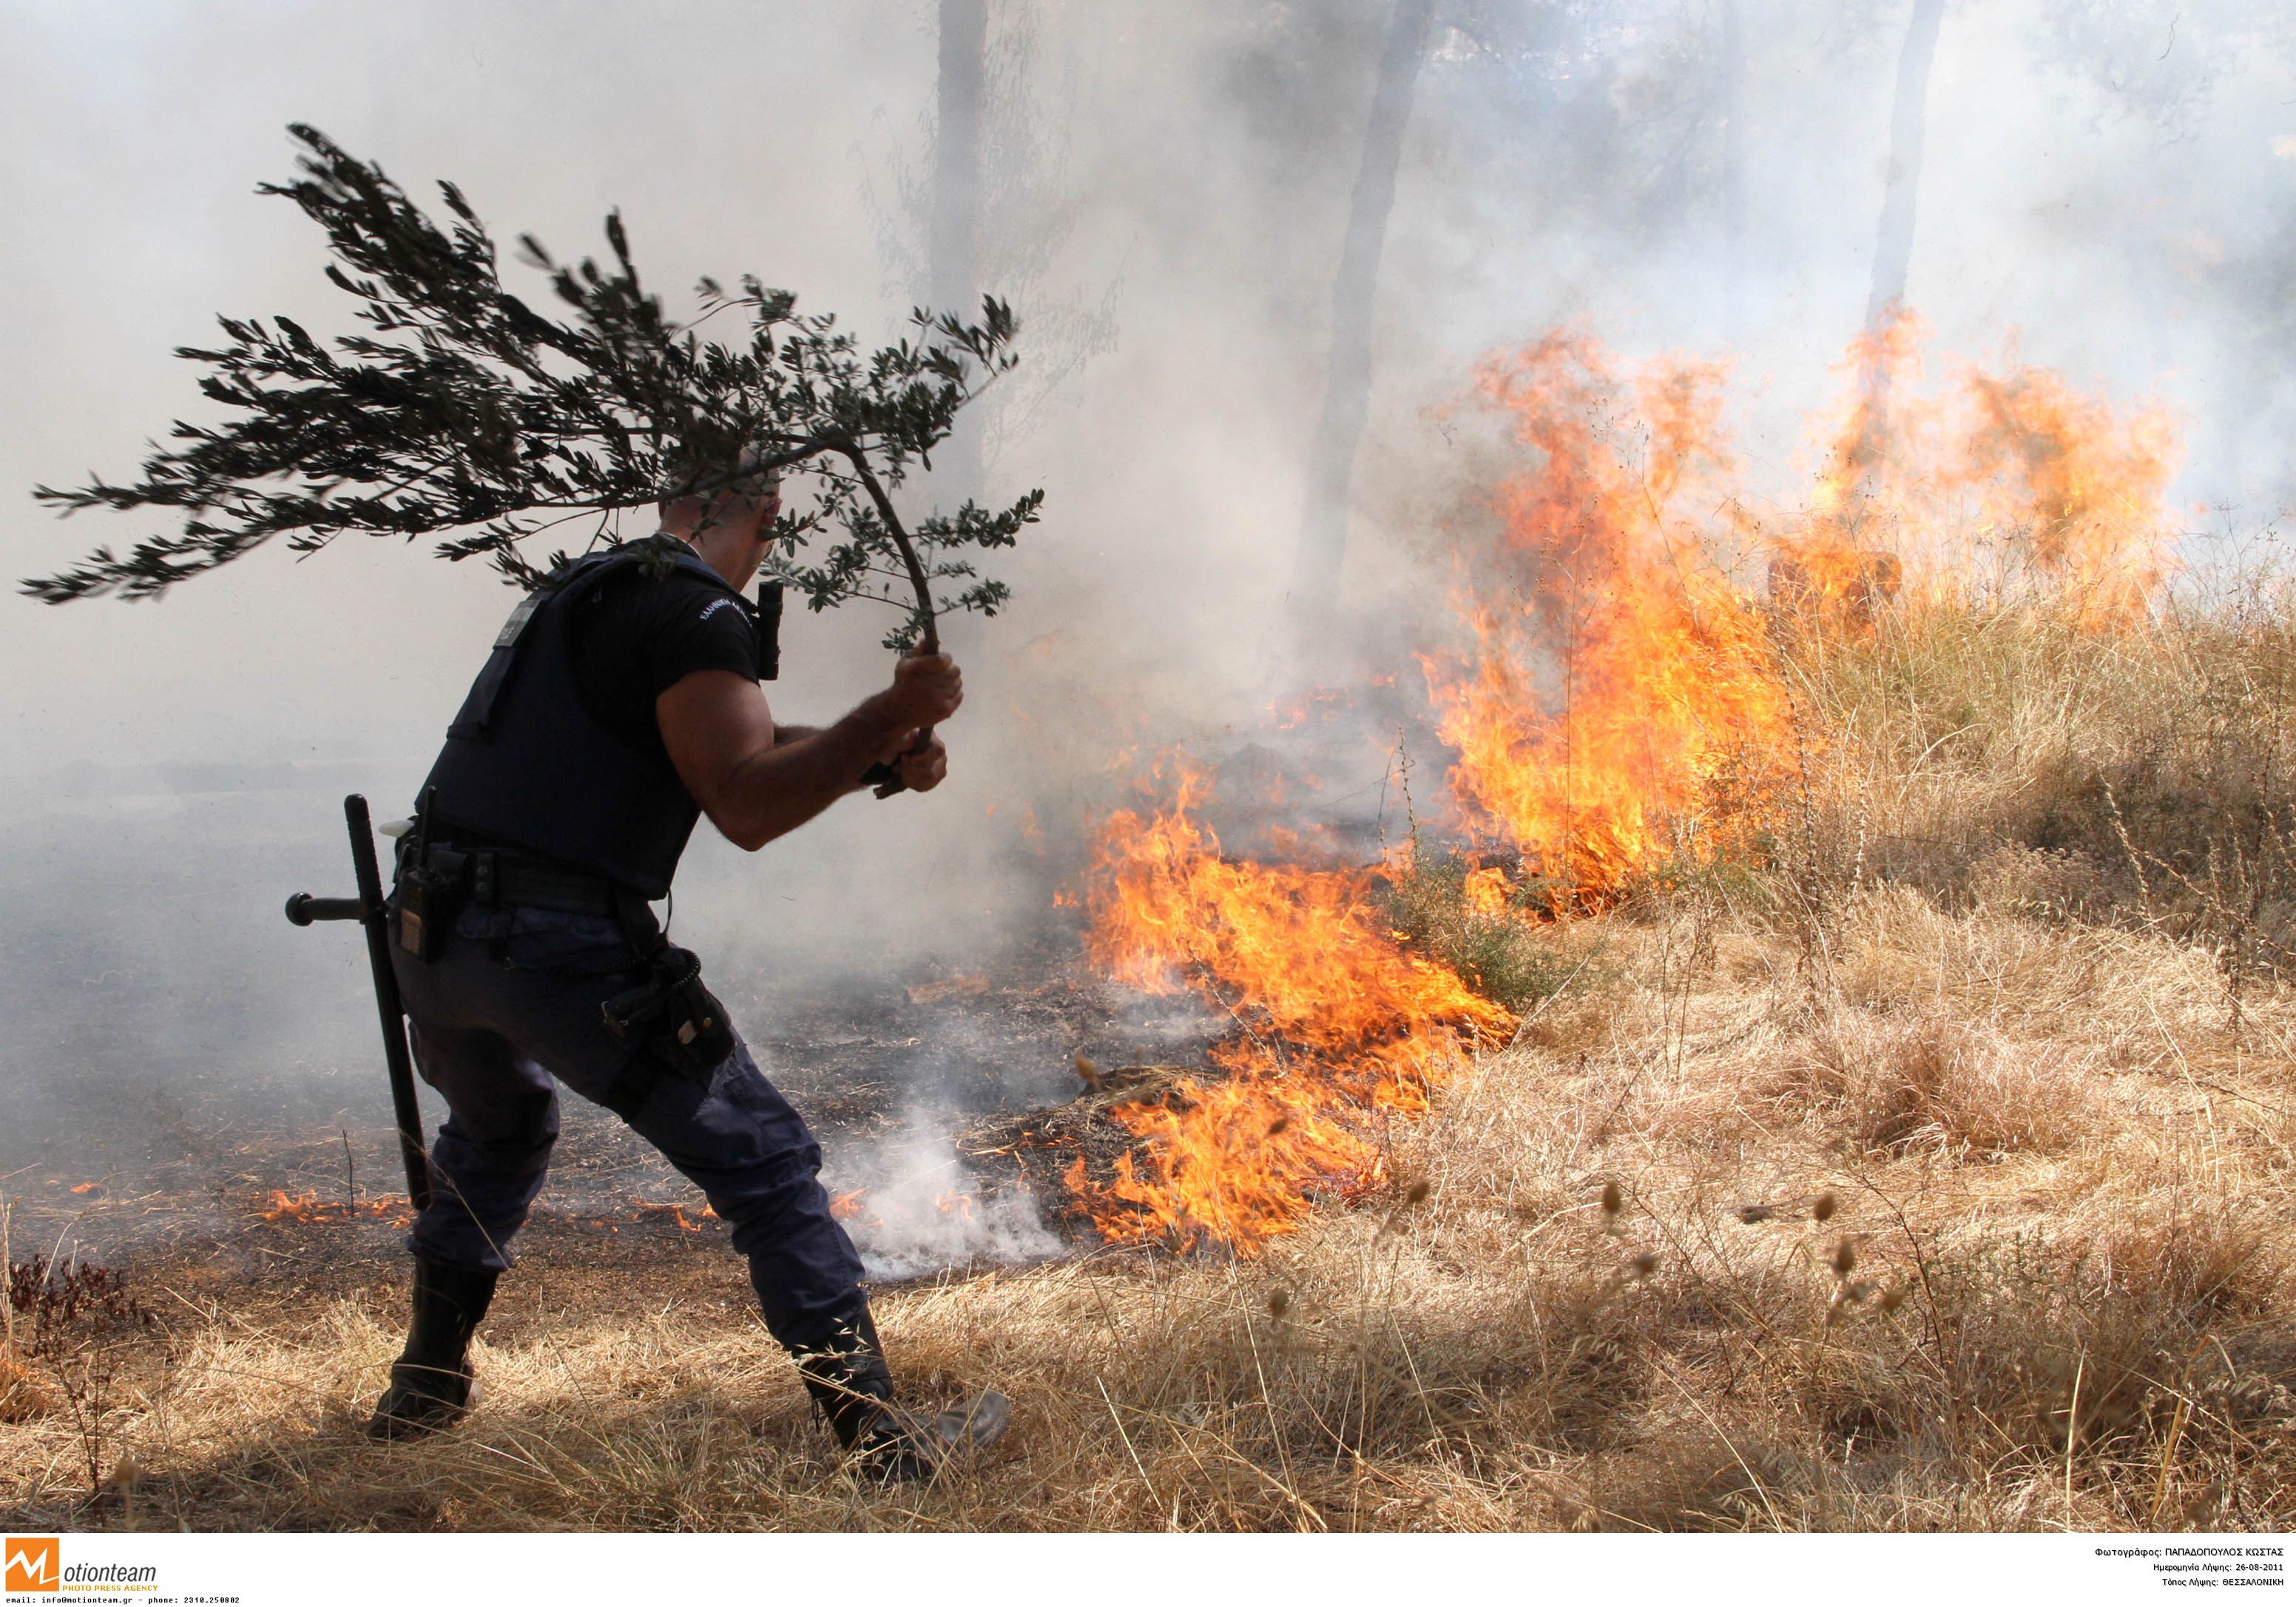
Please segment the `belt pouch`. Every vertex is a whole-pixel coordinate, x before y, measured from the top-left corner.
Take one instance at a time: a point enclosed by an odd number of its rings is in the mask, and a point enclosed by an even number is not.
[[[734,1052],[734,1034],[721,1002],[701,982],[699,961],[692,951],[666,946],[649,961],[645,980],[603,1003],[602,1020],[609,1036],[673,1074],[695,1078],[706,1078]]]

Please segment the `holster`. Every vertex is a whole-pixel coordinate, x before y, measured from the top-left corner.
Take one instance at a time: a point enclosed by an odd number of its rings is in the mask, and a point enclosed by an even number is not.
[[[699,959],[692,951],[663,944],[644,962],[645,980],[603,1002],[600,1013],[607,1035],[659,1069],[686,1078],[705,1078],[733,1053],[736,1037],[723,1004],[701,980]]]

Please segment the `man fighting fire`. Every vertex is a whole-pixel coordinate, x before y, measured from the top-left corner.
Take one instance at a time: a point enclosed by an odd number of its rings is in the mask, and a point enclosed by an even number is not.
[[[945,777],[946,750],[930,730],[960,708],[962,676],[946,654],[902,659],[889,685],[824,729],[777,725],[760,686],[761,620],[742,594],[759,569],[780,504],[777,481],[746,462],[708,490],[664,498],[660,535],[566,565],[513,613],[449,731],[401,850],[391,907],[393,959],[420,1072],[450,1108],[429,1155],[434,1198],[408,1240],[415,1259],[411,1330],[368,1430],[378,1439],[411,1439],[456,1423],[473,1398],[468,1348],[542,1182],[559,1127],[556,1084],[611,1110],[700,1187],[744,1257],[766,1320],[857,1468],[878,1479],[917,1478],[932,1471],[931,1438],[897,1407],[863,1287],[861,1263],[816,1177],[821,1152],[806,1122],[762,1074],[685,950],[668,946],[647,903],[665,895],[699,815],[748,851],[795,830],[871,779],[929,792]]]

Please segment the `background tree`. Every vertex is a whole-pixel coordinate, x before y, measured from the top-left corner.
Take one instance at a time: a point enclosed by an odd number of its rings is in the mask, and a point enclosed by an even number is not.
[[[1744,142],[1743,118],[1745,70],[1741,0],[1720,0],[1720,90],[1723,137],[1721,188],[1724,290],[1724,331],[1726,342],[1734,348],[1742,336],[1744,278]]]
[[[968,307],[978,291],[981,132],[986,91],[987,0],[939,0],[933,183],[929,246],[930,305]],[[979,485],[980,453],[974,432],[967,428],[953,436],[943,460],[955,484],[971,492]]]
[[[1898,65],[1892,111],[1890,156],[1873,266],[1866,323],[1869,331],[1876,329],[1904,304],[1915,227],[1925,132],[1928,84],[1946,0],[1915,0]]]
[[[1379,33],[1377,68],[1332,290],[1327,382],[1309,451],[1292,596],[1296,611],[1309,621],[1328,611],[1337,594],[1347,553],[1349,510],[1357,453],[1368,414],[1377,285],[1405,135],[1414,117],[1431,128],[1505,131],[1498,149],[1479,136],[1473,184],[1520,198],[1523,210],[1618,231],[1621,244],[1644,242],[1683,226],[1691,199],[1710,185],[1702,136],[1723,97],[1713,51],[1696,25],[1663,0],[1620,0],[1596,6],[1556,0],[1395,0]],[[1313,44],[1330,21],[1279,6],[1286,43]],[[1308,92],[1328,100],[1329,61],[1307,83]],[[1443,72],[1422,76],[1439,45]]]
[[[995,613],[1007,589],[978,573],[973,556],[1013,543],[1042,499],[1036,490],[996,512],[972,504],[905,528],[890,495],[929,460],[982,381],[1012,366],[1013,317],[1004,303],[986,299],[978,324],[917,310],[913,337],[867,353],[828,316],[799,315],[794,297],[745,276],[735,292],[704,279],[698,324],[727,314],[744,322],[746,339],[721,343],[669,318],[642,285],[619,213],[605,220],[612,262],[560,266],[530,234],[520,245],[571,316],[545,317],[502,283],[494,241],[455,185],[439,185],[452,226],[434,224],[383,172],[299,124],[300,179],[259,191],[288,197],[327,233],[332,259],[325,272],[373,332],[318,341],[291,319],[219,319],[229,345],[176,353],[206,367],[200,389],[230,415],[217,427],[178,422],[133,483],[34,492],[68,513],[93,507],[181,513],[180,534],[145,537],[122,556],[103,546],[66,572],[25,582],[25,592],[50,603],[102,594],[147,598],[279,538],[307,553],[348,532],[409,538],[437,534],[441,556],[487,559],[510,581],[534,587],[566,554],[537,564],[522,550],[529,537],[573,520],[594,517],[592,544],[608,538],[615,513],[772,468],[798,481],[768,560],[817,609],[863,597],[901,611],[889,644],[934,644],[936,616],[954,609]]]
[[[995,283],[1029,306],[1026,370],[1001,378],[961,420],[936,458],[936,471],[960,495],[980,496],[988,474],[1060,387],[1094,357],[1115,348],[1117,283],[1093,291],[1049,283],[1055,259],[1073,232],[1085,199],[1068,177],[1069,131],[1078,115],[1071,72],[1046,68],[1037,8],[1021,0],[936,0],[936,95],[914,145],[927,154],[919,161],[897,143],[885,158],[894,194],[887,204],[869,197],[890,289],[937,307],[972,305],[983,283]]]
[[[1377,76],[1332,291],[1329,365],[1322,407],[1310,447],[1292,593],[1295,606],[1310,618],[1327,612],[1335,596],[1345,554],[1349,496],[1357,449],[1367,414],[1371,374],[1372,321],[1378,273],[1415,82],[1425,56],[1434,13],[1433,0],[1396,0],[1378,61]]]

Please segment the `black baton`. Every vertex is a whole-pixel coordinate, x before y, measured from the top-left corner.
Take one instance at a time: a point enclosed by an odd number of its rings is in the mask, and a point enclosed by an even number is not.
[[[393,1104],[411,1201],[417,1211],[429,1208],[431,1198],[421,1113],[414,1088],[403,1009],[389,951],[389,927],[368,805],[362,794],[348,795],[344,807],[358,890],[357,899],[319,898],[300,892],[287,900],[285,913],[290,922],[301,927],[316,921],[357,920],[365,929]]]

